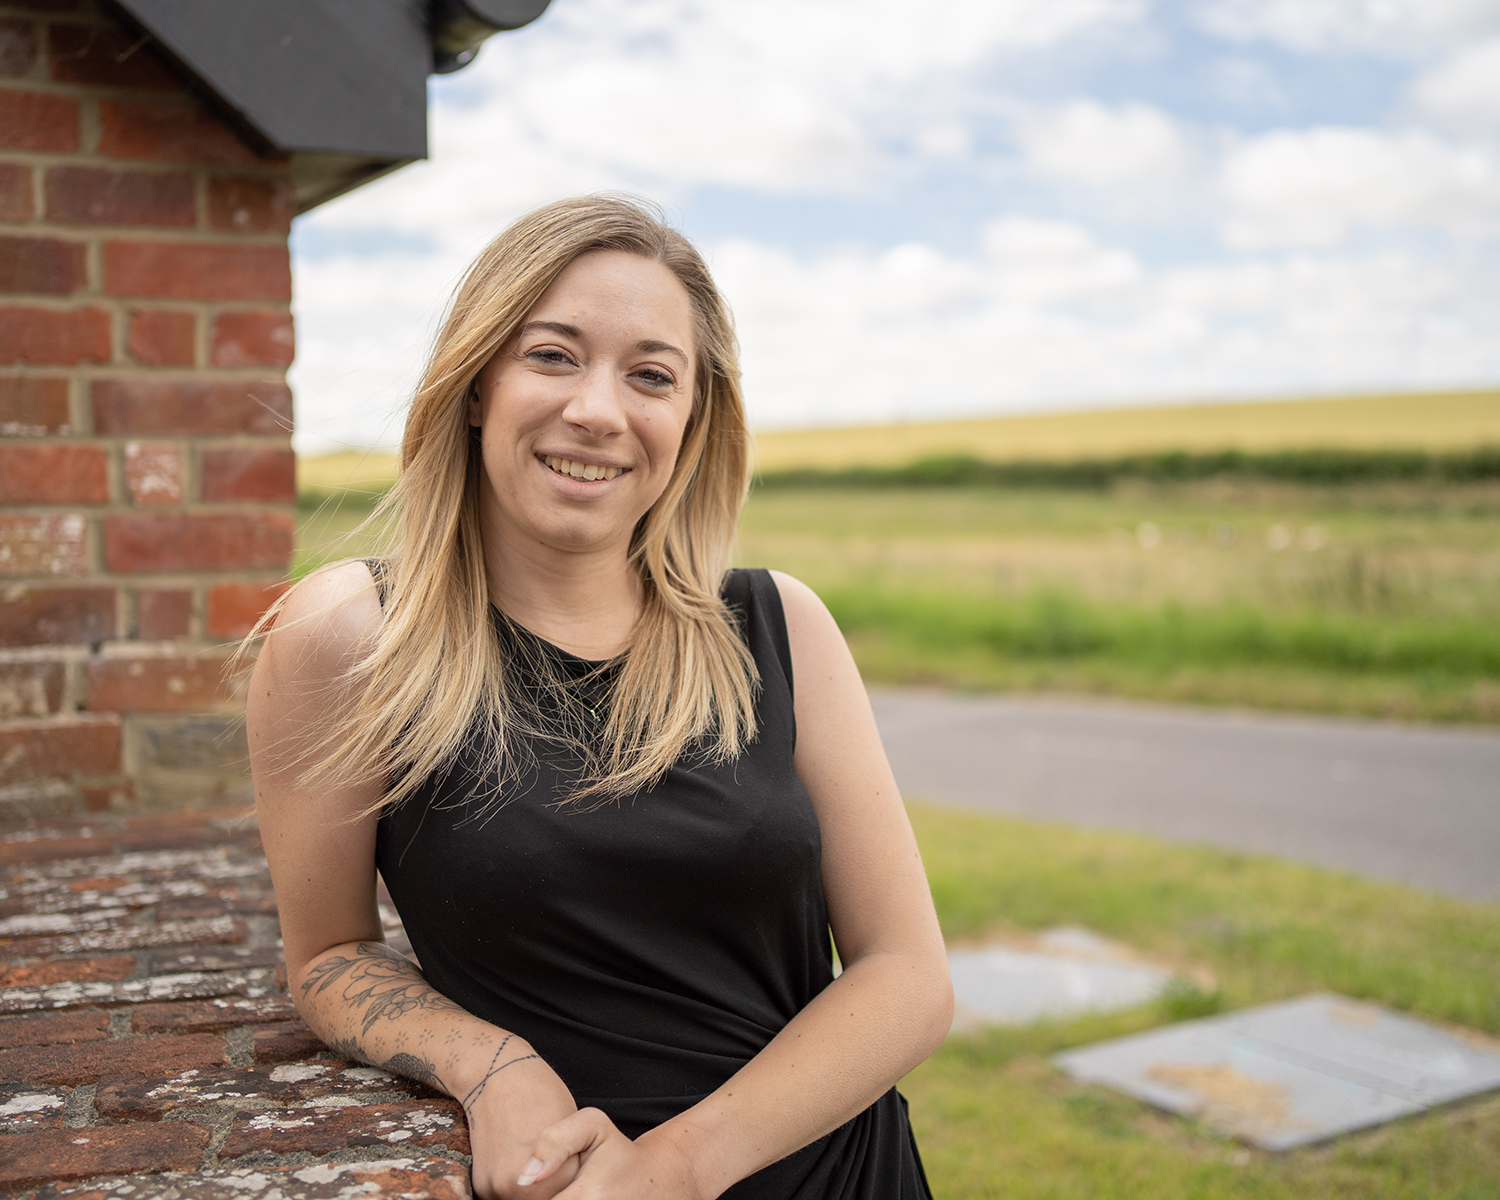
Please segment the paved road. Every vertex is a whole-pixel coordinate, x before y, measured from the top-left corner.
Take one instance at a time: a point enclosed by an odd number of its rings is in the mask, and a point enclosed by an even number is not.
[[[1020,698],[968,697],[921,692],[871,690],[876,716],[899,783],[906,795],[1031,818],[1122,830],[1278,855],[1470,899],[1500,901],[1500,733],[1341,720]]]

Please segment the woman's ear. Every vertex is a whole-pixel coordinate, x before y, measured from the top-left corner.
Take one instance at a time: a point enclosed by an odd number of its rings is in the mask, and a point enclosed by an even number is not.
[[[468,424],[476,429],[482,425],[482,410],[480,402],[480,380],[476,377],[469,386],[467,396]]]

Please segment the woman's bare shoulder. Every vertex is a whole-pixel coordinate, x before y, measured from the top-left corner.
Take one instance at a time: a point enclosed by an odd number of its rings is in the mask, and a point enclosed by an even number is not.
[[[776,585],[787,622],[789,639],[795,652],[798,642],[818,644],[833,639],[842,646],[843,639],[832,616],[823,602],[813,589],[795,577],[777,569],[769,572]]]
[[[354,559],[325,568],[298,582],[287,596],[268,635],[261,657],[271,656],[280,666],[322,674],[338,673],[373,647],[382,617],[376,583],[365,561]]]

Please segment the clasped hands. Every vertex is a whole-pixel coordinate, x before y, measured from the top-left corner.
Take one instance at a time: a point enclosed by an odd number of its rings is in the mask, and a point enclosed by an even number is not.
[[[667,1133],[653,1129],[635,1141],[627,1138],[599,1108],[577,1109],[562,1080],[537,1057],[517,1066],[505,1088],[488,1089],[465,1106],[468,1113],[473,1154],[473,1187],[480,1200],[663,1200],[703,1200],[686,1157]]]

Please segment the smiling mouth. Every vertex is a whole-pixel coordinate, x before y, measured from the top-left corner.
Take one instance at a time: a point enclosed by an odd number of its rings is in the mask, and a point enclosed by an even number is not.
[[[550,455],[539,456],[547,467],[557,473],[565,475],[577,480],[590,481],[603,481],[612,480],[624,472],[626,468],[591,464]]]

